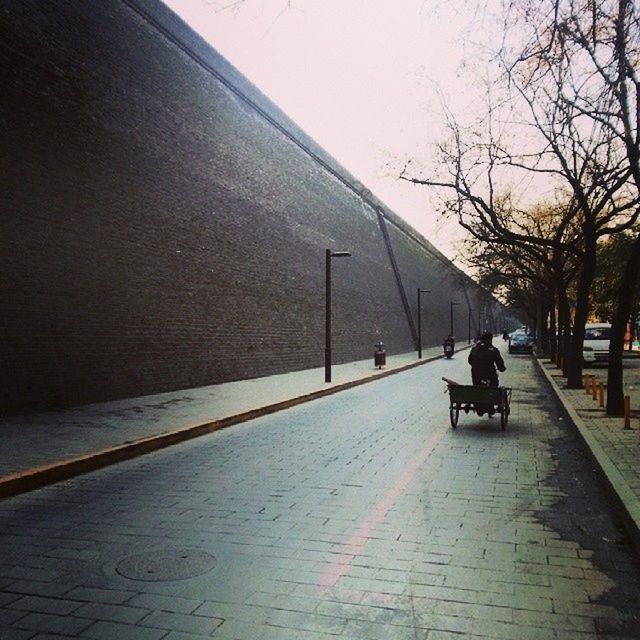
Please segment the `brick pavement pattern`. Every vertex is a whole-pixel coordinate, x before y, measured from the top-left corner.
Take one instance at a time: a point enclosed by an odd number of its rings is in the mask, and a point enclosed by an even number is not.
[[[16,479],[44,474],[43,483],[48,484],[52,481],[50,470],[103,455],[109,463],[111,451],[133,448],[130,457],[150,449],[144,442],[166,437],[172,442],[186,439],[206,425],[210,425],[212,430],[221,425],[241,421],[280,409],[290,404],[299,403],[380,377],[422,364],[442,355],[442,347],[424,348],[422,360],[418,360],[415,353],[387,354],[385,367],[375,368],[372,358],[333,366],[333,383],[324,383],[324,367],[189,389],[88,405],[60,411],[36,413],[0,419],[3,447],[0,453],[0,496],[16,493],[10,485]],[[92,466],[89,461],[80,471]]]
[[[55,638],[193,640],[333,640],[502,638],[571,640],[636,638],[640,636],[638,564],[625,545],[620,524],[611,518],[603,491],[559,405],[554,404],[532,357],[508,357],[503,383],[513,387],[513,409],[507,430],[501,431],[497,420],[462,414],[457,431],[448,425],[448,398],[443,394],[442,375],[463,381],[468,376],[465,353],[449,361],[440,360],[357,388],[273,414],[140,458],[0,502],[0,637],[10,640]],[[159,558],[168,576],[156,574]],[[176,578],[164,562],[175,562]],[[187,563],[190,575],[178,575]]]

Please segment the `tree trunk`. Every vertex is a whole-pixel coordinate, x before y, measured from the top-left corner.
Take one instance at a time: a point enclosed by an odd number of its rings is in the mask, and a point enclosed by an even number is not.
[[[585,327],[589,312],[590,289],[595,275],[596,261],[596,245],[595,238],[590,241],[585,238],[585,250],[577,288],[577,294],[573,328],[571,339],[568,365],[567,370],[567,387],[579,389],[583,387],[582,373],[583,369],[583,350]]]
[[[636,306],[634,304],[634,308],[631,315],[630,322],[630,339],[628,349],[629,352],[633,351],[633,346],[634,340],[636,333],[636,327],[637,319],[638,315]]]
[[[551,292],[550,299],[554,301],[549,310],[549,348],[550,356],[552,359],[558,354],[558,341],[557,337],[558,327],[556,320],[556,305],[553,292]]]
[[[543,315],[543,306],[542,302],[539,298],[536,302],[536,318],[535,323],[534,338],[542,354],[545,352],[545,345],[542,339]]]
[[[558,354],[563,358],[563,374],[566,374],[569,355],[570,329],[571,322],[570,313],[570,304],[563,284],[558,288],[559,336]]]
[[[635,301],[630,293],[635,291],[637,279],[640,272],[640,234],[638,234],[620,280],[615,310],[611,329],[609,353],[609,362],[607,382],[607,395],[606,414],[613,416],[620,416],[624,414],[623,358],[624,340],[628,320],[631,316]]]
[[[540,327],[540,346],[541,354],[548,355],[551,353],[551,346],[549,325],[551,313],[548,302],[542,303],[542,311]]]

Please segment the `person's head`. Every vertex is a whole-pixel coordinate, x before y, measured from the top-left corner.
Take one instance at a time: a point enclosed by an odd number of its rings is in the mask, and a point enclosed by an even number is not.
[[[493,337],[493,334],[490,332],[483,332],[481,336],[481,342],[487,345],[491,345]]]

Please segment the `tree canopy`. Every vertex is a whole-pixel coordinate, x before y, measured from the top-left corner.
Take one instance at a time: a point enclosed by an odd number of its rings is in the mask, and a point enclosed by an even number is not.
[[[640,33],[637,6],[630,0],[509,0],[504,7],[502,38],[492,57],[493,71],[487,77],[484,110],[473,123],[464,125],[446,108],[449,135],[438,147],[439,166],[427,174],[416,174],[408,164],[399,177],[437,190],[441,195],[441,213],[455,218],[477,243],[494,246],[481,249],[477,257],[498,267],[507,256],[518,277],[532,283],[524,269],[539,273],[537,283],[548,280],[556,301],[555,315],[563,325],[572,322],[572,333],[564,332],[569,386],[582,386],[582,344],[598,270],[599,249],[604,239],[628,231],[633,247],[621,275],[613,320],[612,352],[622,351],[617,341],[629,316],[628,301],[620,292],[638,279],[640,244],[636,227],[640,212],[639,123],[640,82],[637,73],[640,60]],[[621,397],[621,383],[611,371],[621,370],[621,360],[613,359],[609,378],[610,397]],[[547,193],[536,202],[528,191],[544,186]],[[568,301],[566,294],[568,282],[575,282],[575,301]],[[517,185],[528,185],[530,189],[520,190]]]

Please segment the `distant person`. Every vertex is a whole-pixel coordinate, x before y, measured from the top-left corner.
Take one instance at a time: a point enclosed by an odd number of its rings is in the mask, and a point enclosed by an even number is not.
[[[453,355],[455,347],[455,341],[453,336],[450,334],[444,339],[443,344],[444,354],[446,358],[451,358]]]
[[[506,367],[498,349],[492,345],[493,334],[489,332],[484,332],[481,336],[479,342],[472,348],[467,360],[471,366],[472,381],[474,385],[495,386],[496,388],[499,384],[497,371],[504,372]]]

